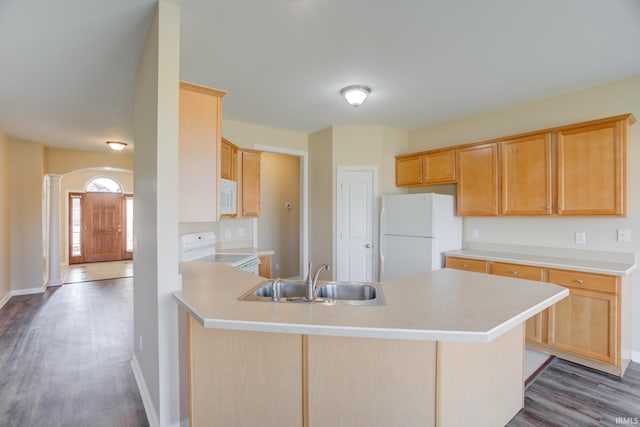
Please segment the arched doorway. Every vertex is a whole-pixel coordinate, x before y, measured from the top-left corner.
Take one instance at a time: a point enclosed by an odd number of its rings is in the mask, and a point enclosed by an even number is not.
[[[125,194],[122,187],[112,176],[96,175],[87,181],[84,192],[68,192],[68,254],[69,264],[125,260],[133,258],[133,194]]]

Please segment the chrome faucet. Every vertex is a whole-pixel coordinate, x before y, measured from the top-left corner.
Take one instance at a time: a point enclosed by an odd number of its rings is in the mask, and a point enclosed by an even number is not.
[[[282,281],[278,276],[272,283],[272,301],[278,301],[280,298]]]
[[[312,280],[311,275],[312,264],[313,263],[309,262],[308,269],[308,273],[307,277],[306,282],[307,291],[306,300],[310,301],[315,298],[316,290],[316,286],[319,275],[323,269],[330,270],[330,266],[327,264],[323,264],[318,267],[315,272]]]

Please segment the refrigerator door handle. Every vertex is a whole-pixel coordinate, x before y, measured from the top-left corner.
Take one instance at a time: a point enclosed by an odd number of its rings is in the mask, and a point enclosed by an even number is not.
[[[384,217],[385,211],[384,200],[383,198],[380,217],[381,232],[380,235],[381,235],[379,245],[380,268],[380,275],[384,274],[384,250],[383,246],[384,226]]]

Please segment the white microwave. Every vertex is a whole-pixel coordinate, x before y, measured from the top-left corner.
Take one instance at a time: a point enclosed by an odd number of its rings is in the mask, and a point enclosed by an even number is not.
[[[220,179],[220,215],[235,215],[237,212],[236,194],[237,192],[237,184],[235,181],[224,179]]]

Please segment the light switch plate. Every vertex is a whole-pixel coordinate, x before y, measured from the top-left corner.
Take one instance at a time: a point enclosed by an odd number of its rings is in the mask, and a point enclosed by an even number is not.
[[[472,228],[471,232],[473,240],[479,238],[479,229],[477,228]]]
[[[576,245],[585,245],[586,243],[586,233],[584,232],[576,232],[575,235],[575,241]]]
[[[617,240],[620,242],[631,242],[631,230],[629,229],[617,229]]]

